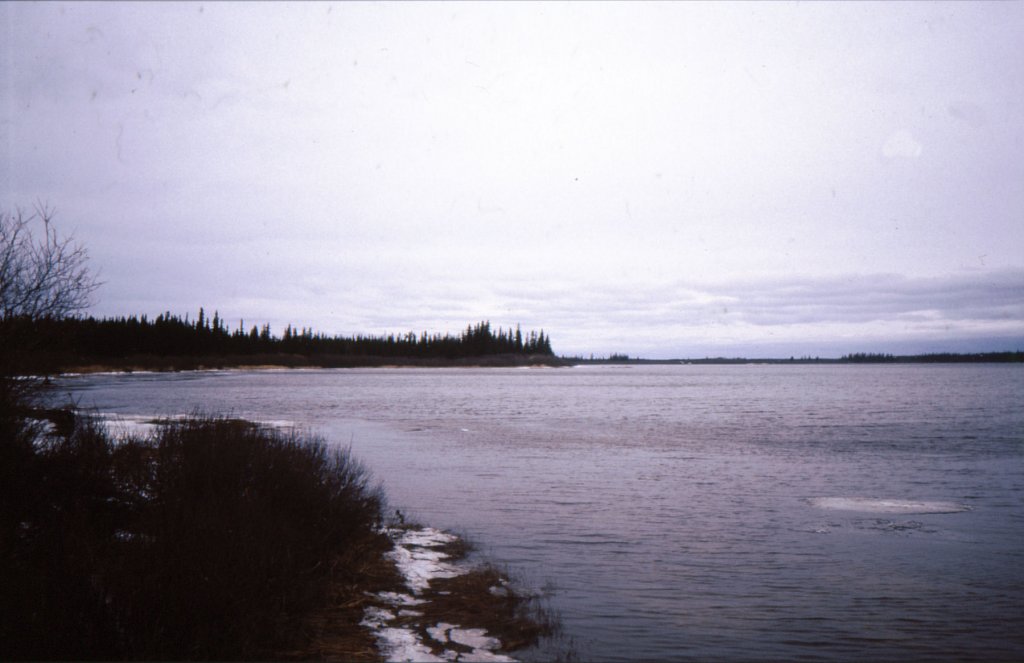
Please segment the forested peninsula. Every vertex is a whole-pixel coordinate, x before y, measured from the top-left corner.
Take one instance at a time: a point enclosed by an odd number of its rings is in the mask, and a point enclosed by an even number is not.
[[[281,335],[274,335],[269,324],[247,328],[242,320],[232,331],[216,311],[210,318],[202,307],[194,320],[167,312],[151,319],[144,315],[109,318],[79,317],[4,320],[5,333],[34,339],[24,359],[25,368],[37,373],[76,372],[94,370],[182,370],[253,366],[316,367],[349,367],[395,365],[446,366],[506,366],[540,364],[555,365],[562,363],[553,353],[549,336],[542,330],[523,331],[520,327],[494,329],[488,320],[468,326],[458,335],[422,332],[380,335],[330,336],[310,328],[287,326]]]
[[[331,337],[289,327],[277,338],[268,327],[230,331],[217,313],[209,320],[202,309],[194,322],[171,315],[101,319],[82,316],[99,284],[87,264],[85,249],[50,226],[51,211],[39,205],[35,213],[0,213],[0,660],[490,660],[513,660],[503,653],[531,646],[558,626],[531,595],[520,593],[501,569],[466,558],[471,545],[458,536],[389,516],[384,490],[346,449],[299,430],[212,415],[150,420],[143,431],[119,433],[97,415],[60,402],[47,376],[80,368],[175,369],[266,364],[315,366],[458,361],[483,363],[478,357],[537,363],[553,357],[548,336],[476,324],[458,336]]]

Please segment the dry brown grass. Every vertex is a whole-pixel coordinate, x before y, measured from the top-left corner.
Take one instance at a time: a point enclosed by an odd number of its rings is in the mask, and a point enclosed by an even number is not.
[[[387,591],[403,591],[404,582],[394,563],[382,556],[390,546],[386,546],[373,559],[365,559],[354,565],[344,560],[336,560],[336,565],[352,570],[343,577],[335,576],[330,585],[328,599],[324,607],[306,618],[301,625],[303,646],[290,650],[277,652],[272,658],[283,660],[320,660],[361,662],[380,661],[382,657],[377,647],[375,635],[361,624],[366,606],[378,604],[372,594]]]
[[[558,631],[556,619],[538,604],[535,598],[518,591],[509,580],[507,575],[493,565],[483,565],[463,575],[452,578],[434,580],[421,597],[429,601],[419,607],[424,614],[420,619],[426,627],[442,622],[456,624],[463,628],[482,628],[501,641],[503,651],[513,651],[535,645],[541,637],[553,635]]]

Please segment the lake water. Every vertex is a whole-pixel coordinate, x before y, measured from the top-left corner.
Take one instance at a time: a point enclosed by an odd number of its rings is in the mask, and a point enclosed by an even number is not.
[[[264,421],[294,422],[352,449],[385,485],[392,505],[425,524],[467,534],[490,559],[506,564],[529,586],[543,591],[562,618],[565,638],[527,656],[547,659],[570,642],[582,660],[1024,660],[1024,369],[1019,365],[682,365],[514,369],[406,369],[251,371],[83,376],[62,379],[59,386],[85,407],[122,416],[217,412]]]

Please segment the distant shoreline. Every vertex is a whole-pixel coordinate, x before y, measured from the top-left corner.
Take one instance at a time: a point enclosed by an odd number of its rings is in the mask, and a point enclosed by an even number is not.
[[[936,353],[912,355],[866,354],[854,354],[836,358],[809,357],[771,358],[716,357],[677,359],[651,359],[620,357],[602,359],[562,358],[575,365],[723,365],[746,364],[784,365],[807,364],[873,364],[948,363],[1024,363],[1024,351],[1003,351],[982,353]]]
[[[127,357],[121,360],[85,360],[80,363],[69,363],[60,367],[59,375],[111,373],[204,371],[229,370],[268,370],[359,368],[547,368],[579,366],[709,365],[832,365],[1006,363],[1024,363],[1024,351],[963,354],[946,353],[898,356],[888,355],[851,355],[840,358],[731,358],[649,359],[637,358],[587,359],[546,355],[492,355],[451,359],[403,357],[273,355],[208,357],[142,356]]]

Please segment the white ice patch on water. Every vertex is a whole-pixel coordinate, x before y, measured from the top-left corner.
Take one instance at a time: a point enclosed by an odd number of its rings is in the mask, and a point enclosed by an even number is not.
[[[96,417],[107,429],[110,433],[119,439],[130,437],[145,437],[153,433],[159,425],[159,421],[152,416],[126,415],[99,413]]]
[[[916,514],[943,514],[969,511],[970,507],[959,503],[943,501],[925,501],[898,499],[889,499],[858,497],[819,497],[810,499],[810,503],[817,508],[836,510],[879,513]]]
[[[163,416],[141,415],[126,415],[111,413],[98,413],[93,415],[97,421],[103,424],[112,435],[119,439],[124,439],[128,437],[145,437],[155,433],[160,426],[171,423],[189,420],[194,415],[180,414]],[[285,420],[269,420],[267,421],[253,421],[256,425],[284,431],[298,428],[293,421]]]
[[[261,420],[254,422],[260,425],[284,431],[300,429],[302,427],[291,420]]]

